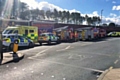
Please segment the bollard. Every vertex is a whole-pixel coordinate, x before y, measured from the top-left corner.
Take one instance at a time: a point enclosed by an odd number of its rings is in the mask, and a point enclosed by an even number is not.
[[[13,53],[16,53],[18,50],[18,46],[19,42],[20,41],[16,40],[15,39],[13,49]]]

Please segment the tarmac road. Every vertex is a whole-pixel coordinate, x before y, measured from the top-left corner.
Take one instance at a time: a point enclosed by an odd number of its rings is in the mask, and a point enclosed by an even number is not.
[[[89,41],[82,42],[82,41],[71,43],[63,43],[56,45],[49,45],[37,46],[34,48],[27,49],[18,51],[19,52],[26,54],[25,55],[24,59],[16,63],[13,62],[3,65],[0,66],[0,80],[97,80],[98,73],[96,72],[100,72],[100,73],[112,66],[115,66],[115,63],[119,68],[119,64],[118,66],[117,63],[119,63],[120,53],[120,38],[107,38],[109,39],[98,40],[100,41],[95,41],[87,42]]]

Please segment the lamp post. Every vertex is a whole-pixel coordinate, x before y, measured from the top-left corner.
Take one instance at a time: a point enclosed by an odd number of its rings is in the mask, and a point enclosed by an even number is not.
[[[102,20],[103,8],[101,11],[101,26],[102,24]]]

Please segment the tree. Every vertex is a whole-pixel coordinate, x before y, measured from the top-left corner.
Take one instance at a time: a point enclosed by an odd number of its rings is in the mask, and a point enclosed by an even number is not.
[[[58,12],[55,8],[54,11],[54,19],[58,19]]]
[[[20,12],[24,12],[24,11],[28,10],[28,5],[26,3],[22,2],[20,4]]]
[[[62,22],[62,11],[59,11],[58,14],[59,21],[60,19]]]
[[[4,5],[6,0],[0,0],[0,17],[1,15],[1,14],[3,10]]]
[[[46,12],[46,16],[49,20],[51,18],[51,14],[50,16],[51,12],[52,11],[48,10]]]
[[[40,14],[39,12],[40,16],[40,18],[43,19],[45,19],[45,11],[44,10],[40,10]]]
[[[109,27],[115,27],[115,23],[111,22],[110,24],[109,22]]]
[[[69,22],[70,16],[70,12],[68,10],[66,13],[67,24]]]

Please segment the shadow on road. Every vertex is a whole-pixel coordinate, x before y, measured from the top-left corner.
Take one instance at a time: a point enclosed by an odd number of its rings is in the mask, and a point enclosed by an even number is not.
[[[108,41],[108,39],[111,39],[111,37],[106,37],[104,38],[100,38],[92,40],[87,40],[82,42],[97,42]]]

